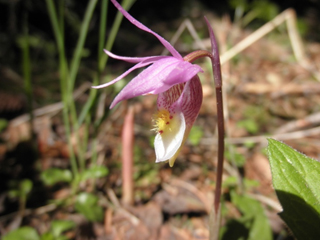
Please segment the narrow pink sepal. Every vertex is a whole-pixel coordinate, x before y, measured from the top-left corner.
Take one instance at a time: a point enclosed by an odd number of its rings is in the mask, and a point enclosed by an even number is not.
[[[143,61],[138,63],[134,66],[132,67],[122,74],[115,79],[107,83],[96,86],[92,86],[92,88],[97,89],[103,88],[111,85],[117,82],[122,79],[130,73],[136,69],[144,67],[162,59],[167,58],[169,58],[166,56],[155,56],[151,57],[145,57]],[[126,58],[128,57],[124,57],[122,58]]]
[[[156,56],[140,57],[129,57],[121,56],[114,54],[107,50],[104,50],[105,53],[109,56],[115,59],[124,61],[132,63],[138,63],[144,61],[155,61],[161,58],[166,57],[164,56]]]
[[[157,37],[160,42],[164,45],[173,56],[179,59],[182,59],[182,57],[178,52],[169,42],[153,31],[131,16],[128,12],[124,10],[120,4],[115,0],[111,0],[111,1],[120,12],[134,25],[142,30],[152,34],[156,37]]]

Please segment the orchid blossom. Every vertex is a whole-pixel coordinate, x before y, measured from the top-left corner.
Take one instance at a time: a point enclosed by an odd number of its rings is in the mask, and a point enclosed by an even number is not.
[[[135,19],[126,11],[122,7],[116,0],[111,0],[117,9],[134,25],[142,30],[152,34],[168,49],[172,56],[129,57],[119,56],[105,50],[106,54],[113,58],[136,64],[117,78],[107,83],[97,86],[93,86],[93,88],[101,88],[109,86],[117,82],[136,69],[149,66],[130,81],[120,92],[115,98],[111,104],[110,108],[112,108],[118,103],[124,100],[143,95],[154,94],[158,94],[157,105],[158,110],[155,115],[154,122],[156,134],[154,143],[156,158],[156,162],[160,162],[169,160],[169,165],[173,166],[174,162],[178,155],[184,143],[199,112],[202,102],[202,87],[199,78],[197,74],[203,70],[199,66],[191,63],[193,61],[201,57],[213,55],[209,52],[201,50],[192,53],[183,58],[173,46],[165,39]]]

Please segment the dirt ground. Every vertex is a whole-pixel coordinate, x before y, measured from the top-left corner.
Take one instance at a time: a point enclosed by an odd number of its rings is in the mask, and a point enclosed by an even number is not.
[[[212,205],[216,173],[216,101],[208,63],[204,61],[198,63],[205,71],[200,77],[203,84],[204,95],[202,108],[195,124],[196,130],[184,146],[173,168],[166,163],[154,164],[155,155],[152,144],[153,135],[151,119],[156,110],[156,96],[146,96],[123,103],[111,113],[101,126],[98,137],[99,164],[107,166],[109,172],[108,176],[94,181],[88,181],[80,187],[81,191],[93,192],[99,196],[99,204],[105,209],[103,222],[89,222],[80,214],[75,211],[72,204],[62,206],[48,201],[65,199],[71,192],[69,184],[59,184],[53,187],[45,187],[39,179],[39,172],[51,167],[70,168],[69,156],[59,104],[47,105],[48,109],[35,117],[35,141],[30,140],[30,126],[25,116],[21,118],[20,111],[25,100],[22,96],[4,92],[0,94],[0,111],[5,112],[16,111],[18,116],[9,121],[7,128],[1,133],[0,156],[2,190],[0,197],[0,230],[2,234],[21,225],[34,227],[39,233],[46,232],[52,219],[66,219],[74,221],[78,227],[65,233],[69,239],[157,239],[161,240],[176,239],[208,239],[209,213]],[[227,182],[223,188],[223,206],[224,210],[221,224],[226,225],[229,220],[239,218],[241,213],[230,200],[230,179],[236,179],[234,184],[239,192],[243,187],[248,195],[261,202],[275,237],[283,234],[283,239],[292,239],[286,227],[277,214],[281,209],[272,186],[272,178],[266,153],[267,137],[278,139],[311,157],[319,160],[320,88],[319,78],[320,56],[320,44],[304,42],[306,65],[296,60],[286,31],[280,28],[256,42],[227,62],[222,65],[224,87],[226,142],[225,168],[223,178]],[[134,173],[133,177],[134,201],[133,205],[126,205],[121,202],[122,190],[121,135],[123,122],[128,106],[134,107]],[[7,187],[11,180],[27,178],[34,180],[34,189],[27,202],[27,207],[22,216],[18,210],[18,201],[8,198]],[[252,31],[239,30],[234,25],[220,25],[227,26],[224,30],[216,29],[223,55],[223,49],[240,41],[250,35]],[[1,75],[5,78],[15,79],[9,69],[2,68]],[[87,91],[82,91],[77,100],[80,105],[88,98]],[[91,155],[90,146],[92,138],[86,151],[88,160]],[[104,105],[107,109],[112,99],[107,97]],[[251,180],[250,188],[243,183]],[[83,84],[84,89],[91,85]],[[74,139],[76,148],[78,139]]]

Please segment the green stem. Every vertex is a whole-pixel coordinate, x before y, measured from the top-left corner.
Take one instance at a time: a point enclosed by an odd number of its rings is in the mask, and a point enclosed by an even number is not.
[[[87,148],[88,144],[89,130],[91,122],[90,117],[91,116],[87,115],[85,123],[83,127],[83,131],[82,141],[78,144],[81,146],[79,150],[79,162],[80,170],[82,173],[85,169],[85,155]]]
[[[71,63],[69,79],[69,84],[68,89],[70,98],[71,98],[74,87],[76,76],[77,75],[80,63],[82,51],[83,51],[85,40],[87,36],[88,32],[89,24],[92,17],[93,12],[96,6],[98,0],[90,0],[86,9],[84,19],[82,23],[78,40],[73,56]]]
[[[98,62],[98,71],[93,80],[93,85],[99,85],[102,70],[105,68],[108,58],[107,54],[103,53],[103,45],[106,27],[104,26],[101,18],[100,25],[99,43],[98,52],[99,50],[98,57],[99,55]],[[116,16],[115,20],[113,24],[107,41],[104,48],[110,51],[114,43],[116,35],[117,35],[123,16],[119,11]],[[81,112],[78,119],[78,125],[82,124],[82,123],[96,100],[97,95],[97,91],[96,89],[92,89],[89,94],[89,98]],[[132,5],[135,1],[136,0],[124,0],[122,5],[124,9],[128,10]],[[104,15],[106,15],[106,12],[103,12],[103,8],[101,11],[101,17],[103,18]],[[104,19],[103,21],[106,22]],[[103,6],[103,1],[102,4]]]
[[[68,67],[66,58],[65,54],[64,41],[64,35],[61,29],[60,29],[56,10],[54,5],[53,0],[46,0],[47,7],[50,19],[54,33],[55,38],[57,43],[59,56],[59,62],[60,82],[60,86],[62,98],[64,104],[63,113],[63,118],[66,134],[68,141],[68,150],[69,148],[71,166],[74,177],[77,177],[78,173],[78,168],[74,152],[71,141],[71,135],[69,119],[68,100],[68,94],[67,90],[68,86]],[[60,14],[64,15],[63,13],[60,7]],[[60,24],[62,24],[61,21],[60,19]]]
[[[106,30],[107,22],[107,18],[108,2],[110,1],[106,0],[102,0],[101,4],[100,21],[99,35],[98,50],[98,63],[100,63],[100,60],[103,54],[104,54],[103,49],[105,41]],[[105,66],[103,65],[98,64],[98,79],[100,79],[100,75]]]
[[[30,117],[30,135],[33,139],[34,134],[33,127],[33,120],[34,118],[32,108],[33,110],[32,104],[33,100],[31,76],[31,64],[29,46],[28,24],[28,14],[26,9],[24,14],[23,29],[23,34],[24,36],[22,40],[22,66],[24,81],[24,87],[25,93],[27,97],[28,103],[28,110]]]
[[[117,14],[113,25],[109,35],[108,40],[105,47],[106,50],[111,50],[111,49],[113,45],[117,34],[121,23],[123,18],[123,16],[121,12],[117,12]],[[99,68],[103,69],[105,66],[108,59],[108,55],[107,54],[103,54],[99,62]],[[136,1],[134,0],[124,0],[122,3],[122,7],[127,11],[133,4]]]

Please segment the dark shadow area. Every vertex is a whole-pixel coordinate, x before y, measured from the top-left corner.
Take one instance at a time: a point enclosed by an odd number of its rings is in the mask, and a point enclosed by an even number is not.
[[[226,227],[226,231],[224,234],[222,238],[222,240],[231,240],[244,239],[248,239],[249,234],[249,230],[245,225],[245,224],[236,220],[231,220],[226,224],[225,229]],[[253,221],[253,220],[254,219],[250,220]]]
[[[276,190],[277,195],[283,207],[283,211],[279,215],[285,222],[291,230],[297,239],[303,239],[314,240],[319,239],[320,233],[320,214],[316,211],[314,207],[309,204],[303,199],[297,196],[287,192]]]

